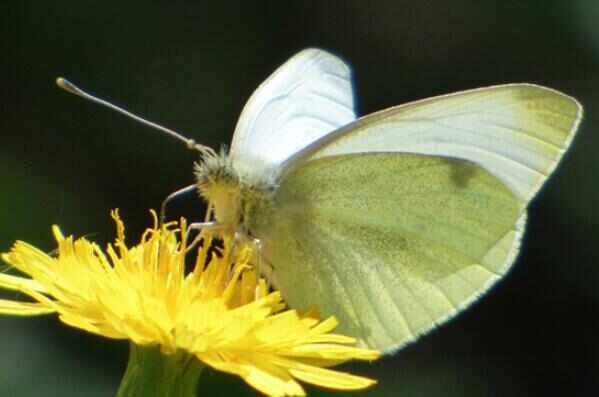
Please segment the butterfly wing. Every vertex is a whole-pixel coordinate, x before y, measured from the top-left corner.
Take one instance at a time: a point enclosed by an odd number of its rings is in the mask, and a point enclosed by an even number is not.
[[[391,108],[369,115],[331,134],[290,158],[285,165],[289,169],[308,160],[332,155],[368,152],[406,152],[460,158],[479,164],[503,181],[526,205],[554,169],[571,142],[582,116],[582,108],[576,100],[552,89],[530,84],[509,84],[466,91],[427,99]]]
[[[556,92],[535,86],[514,85],[488,88],[419,102],[373,114],[324,138],[288,161],[272,203],[257,208],[251,230],[263,243],[264,256],[273,266],[273,280],[292,308],[316,303],[324,315],[334,315],[340,320],[341,331],[356,337],[365,345],[389,351],[401,347],[457,313],[475,300],[506,273],[515,260],[524,228],[527,202],[553,169],[570,142],[580,118],[581,108],[574,100]]]
[[[307,49],[300,52],[279,68],[256,90],[244,108],[236,127],[230,150],[230,155],[235,169],[244,176],[254,179],[267,180],[276,174],[282,162],[301,149],[314,142],[326,134],[355,120],[350,68],[343,61],[329,53],[318,49]]]
[[[522,231],[522,214],[517,198],[501,182],[479,166],[461,160],[406,154],[377,153],[332,156],[315,160],[295,170],[282,181],[272,206],[256,215],[255,232],[262,241],[265,260],[273,265],[272,279],[292,308],[316,304],[323,315],[335,315],[339,321],[341,332],[356,337],[367,346],[385,350],[401,346],[453,315],[472,301],[507,271],[515,256]]]

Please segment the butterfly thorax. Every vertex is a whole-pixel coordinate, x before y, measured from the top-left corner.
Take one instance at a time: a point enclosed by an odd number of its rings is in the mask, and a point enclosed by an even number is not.
[[[235,169],[231,156],[223,149],[218,154],[204,156],[194,167],[198,190],[201,197],[206,200],[213,209],[215,220],[220,224],[224,225],[226,230],[232,232],[236,231],[239,225],[247,225],[254,207],[262,203],[270,198],[273,190],[267,182],[252,180]]]

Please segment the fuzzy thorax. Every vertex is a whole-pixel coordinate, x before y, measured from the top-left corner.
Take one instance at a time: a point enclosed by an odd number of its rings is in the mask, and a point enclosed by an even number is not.
[[[224,225],[227,229],[234,230],[241,224],[247,224],[249,214],[253,208],[262,202],[270,196],[268,185],[257,181],[249,181],[235,169],[231,158],[223,148],[217,155],[205,155],[201,161],[195,164],[195,172],[199,194],[213,207],[215,220],[219,223]]]

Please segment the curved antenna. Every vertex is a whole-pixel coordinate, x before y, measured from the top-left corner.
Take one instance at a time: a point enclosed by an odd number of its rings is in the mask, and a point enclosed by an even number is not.
[[[185,143],[189,149],[198,151],[203,155],[216,155],[215,151],[210,147],[196,143],[193,139],[187,138],[180,134],[174,131],[162,126],[142,118],[124,109],[86,92],[75,85],[65,78],[60,77],[55,80],[58,87],[70,93],[113,110],[135,120],[145,125],[160,131],[168,135]]]

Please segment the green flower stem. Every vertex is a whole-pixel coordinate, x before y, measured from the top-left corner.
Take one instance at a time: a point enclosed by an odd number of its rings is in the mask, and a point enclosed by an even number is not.
[[[187,353],[178,353],[167,355],[161,353],[159,347],[155,346],[145,347],[132,344],[130,346],[130,352],[128,365],[116,397],[195,397],[198,381],[204,366],[199,360]]]

